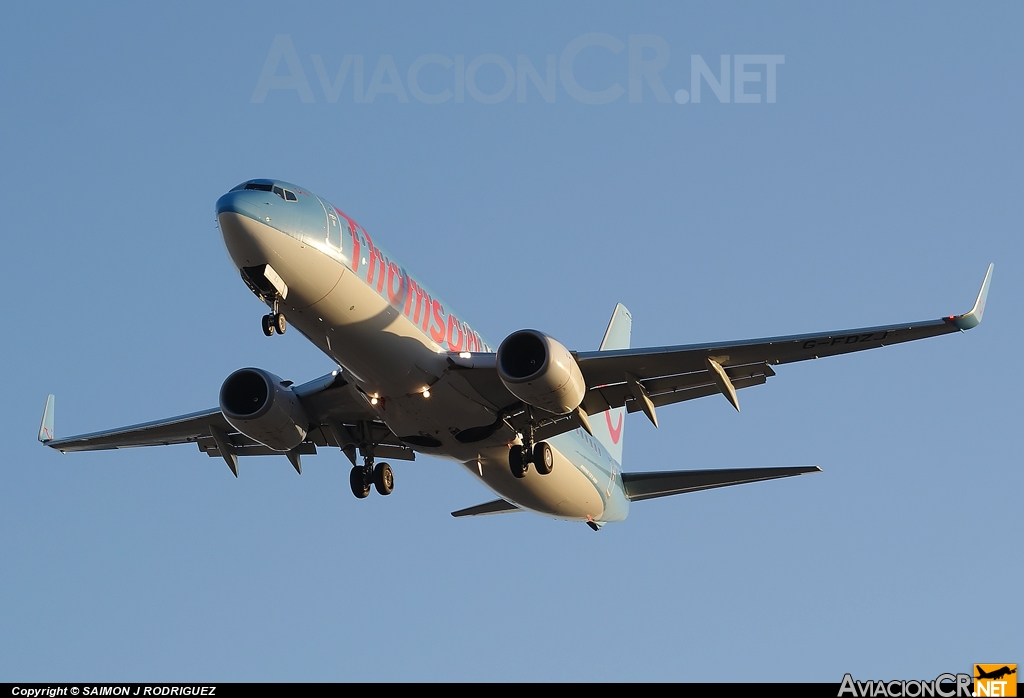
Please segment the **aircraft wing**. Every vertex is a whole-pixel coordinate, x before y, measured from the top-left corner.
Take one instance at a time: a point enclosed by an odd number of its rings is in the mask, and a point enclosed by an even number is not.
[[[235,430],[217,408],[115,429],[63,438],[54,438],[54,401],[51,395],[47,401],[38,439],[51,448],[65,452],[101,450],[186,443],[196,443],[199,449],[212,457],[223,457],[237,476],[237,457],[252,455],[282,455]],[[412,460],[415,454],[390,432],[341,376],[329,374],[293,389],[313,423],[304,442],[288,455],[293,464],[300,471],[298,455],[316,454],[317,447],[339,446],[354,463],[356,451],[367,441],[375,442],[375,454],[394,459]]]
[[[918,322],[728,342],[605,351],[580,352],[575,355],[588,389],[581,406],[588,415],[623,406],[630,412],[643,411],[657,426],[656,407],[721,393],[739,410],[736,390],[764,383],[776,373],[771,366],[865,350],[971,329],[981,323],[994,266],[990,264],[973,308],[967,313]],[[524,408],[501,384],[496,372],[494,354],[473,355],[472,360],[459,365],[453,358],[453,367],[514,424],[525,424]],[[579,427],[582,423],[576,414],[561,417],[544,413],[538,423],[537,438],[542,439]]]
[[[654,420],[654,407],[719,393],[724,394],[738,411],[739,405],[734,390],[764,383],[768,377],[774,376],[773,365],[820,358],[870,349],[971,329],[981,323],[994,265],[990,265],[973,308],[966,314],[918,322],[730,342],[665,347],[646,349],[578,353],[577,360],[589,389],[583,404],[588,415],[625,405],[630,412],[641,410]]]
[[[156,445],[165,445],[194,442],[206,435],[210,435],[210,428],[214,427],[230,433],[233,429],[225,420],[219,409],[215,409],[109,430],[60,439],[42,440],[46,445],[63,452],[69,452],[112,449]],[[49,400],[48,407],[52,410],[53,401]]]

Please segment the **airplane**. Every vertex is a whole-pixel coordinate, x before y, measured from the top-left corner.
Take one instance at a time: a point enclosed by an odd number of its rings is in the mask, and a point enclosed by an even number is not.
[[[1016,673],[1016,665],[1012,669],[1008,666],[1005,665],[998,669],[988,672],[981,669],[980,666],[976,665],[977,676],[974,678],[981,679],[990,679],[997,680],[1009,675]]]
[[[357,499],[394,491],[394,470],[382,459],[411,461],[419,454],[457,461],[499,498],[451,513],[460,517],[529,511],[559,519],[584,522],[594,530],[626,518],[631,502],[707,489],[819,472],[817,466],[642,472],[622,471],[624,414],[641,411],[656,427],[658,407],[721,393],[738,412],[738,390],[765,383],[779,364],[837,355],[971,329],[981,323],[994,266],[990,264],[971,312],[921,322],[739,341],[630,349],[631,314],[621,303],[615,307],[598,351],[571,351],[548,334],[529,328],[510,333],[495,349],[465,319],[403,266],[345,212],[300,186],[274,179],[251,179],[231,189],[215,203],[218,226],[231,259],[249,290],[270,309],[260,322],[265,336],[285,333],[291,324],[338,366],[332,372],[298,386],[261,368],[241,368],[224,379],[216,408],[147,423],[66,438],[54,438],[54,395],[48,396],[38,438],[52,449],[68,452],[186,443],[223,460],[238,478],[240,457],[282,454],[301,475],[303,456],[338,447],[351,463],[350,488]]]

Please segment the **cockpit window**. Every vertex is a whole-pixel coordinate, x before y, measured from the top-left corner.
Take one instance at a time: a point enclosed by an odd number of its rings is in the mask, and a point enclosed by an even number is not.
[[[267,192],[271,192],[278,196],[284,200],[292,202],[297,202],[297,197],[294,192],[282,188],[273,184],[249,181],[235,187],[230,191],[245,190],[251,190]]]
[[[297,201],[297,198],[293,192],[284,189],[278,186],[273,186],[273,193],[283,199],[287,201]]]

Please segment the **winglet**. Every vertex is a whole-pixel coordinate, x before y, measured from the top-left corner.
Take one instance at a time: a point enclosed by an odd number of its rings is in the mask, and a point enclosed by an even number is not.
[[[48,443],[54,439],[54,394],[49,394],[47,399],[38,435],[38,440],[42,443]]]
[[[987,300],[992,275],[994,267],[994,263],[989,265],[987,272],[973,308],[970,312],[962,315],[949,318],[950,322],[960,330],[967,330],[975,327],[981,323]]]

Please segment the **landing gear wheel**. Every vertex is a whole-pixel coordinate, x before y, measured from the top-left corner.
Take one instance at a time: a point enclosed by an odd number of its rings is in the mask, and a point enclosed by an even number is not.
[[[286,319],[284,313],[277,313],[272,316],[273,318],[274,329],[281,335],[285,334],[287,328],[287,324]]]
[[[538,473],[542,475],[547,475],[553,470],[553,453],[551,447],[543,441],[535,445],[533,453],[533,461]]]
[[[273,335],[275,330],[274,324],[272,316],[268,314],[262,317],[262,328],[265,335],[269,337]]]
[[[356,498],[362,499],[367,497],[370,492],[370,484],[365,481],[364,474],[364,469],[361,467],[353,467],[350,472],[350,484],[352,492]]]
[[[525,477],[528,470],[529,464],[525,457],[524,448],[520,445],[513,445],[509,451],[509,464],[512,474],[517,478],[521,479]]]
[[[378,463],[373,470],[373,483],[378,493],[385,496],[390,494],[394,488],[394,478],[392,468],[386,463]]]

